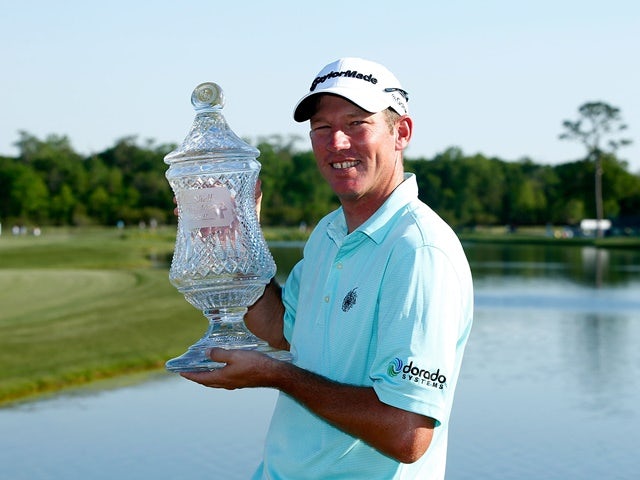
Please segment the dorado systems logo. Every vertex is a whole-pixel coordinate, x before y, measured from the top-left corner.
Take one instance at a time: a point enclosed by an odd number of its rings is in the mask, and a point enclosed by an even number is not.
[[[401,379],[424,385],[439,389],[444,389],[447,380],[445,375],[440,373],[439,367],[436,371],[433,371],[423,369],[414,364],[412,359],[407,365],[400,358],[396,357],[388,365],[387,372],[390,377],[394,377],[401,375]]]
[[[388,372],[389,376],[394,377],[401,373],[402,371],[403,363],[400,359],[396,357],[393,361],[389,363],[388,368]]]

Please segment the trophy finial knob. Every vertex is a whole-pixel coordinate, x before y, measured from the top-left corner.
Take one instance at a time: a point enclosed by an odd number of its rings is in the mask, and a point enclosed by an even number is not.
[[[191,102],[195,109],[198,110],[217,108],[222,108],[224,105],[224,95],[221,87],[215,83],[211,82],[207,82],[199,85],[193,91],[191,98]]]

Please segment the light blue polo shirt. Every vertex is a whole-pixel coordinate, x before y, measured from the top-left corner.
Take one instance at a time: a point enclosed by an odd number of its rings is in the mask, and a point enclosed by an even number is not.
[[[283,289],[285,307],[285,332],[298,366],[342,383],[373,387],[382,402],[434,418],[437,425],[431,445],[421,459],[410,465],[398,463],[359,440],[330,425],[285,394],[280,393],[265,444],[264,459],[254,479],[443,479],[446,459],[448,421],[463,354],[472,323],[473,293],[471,276],[467,260],[457,237],[439,216],[419,200],[415,176],[407,173],[405,180],[370,219],[349,235],[341,208],[326,216],[314,230],[305,247],[303,259],[294,267]]]

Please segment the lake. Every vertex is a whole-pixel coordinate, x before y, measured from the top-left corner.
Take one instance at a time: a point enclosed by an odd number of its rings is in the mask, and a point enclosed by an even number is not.
[[[525,480],[556,479],[636,479],[640,468],[637,451],[640,441],[640,250],[598,250],[592,247],[465,244],[474,276],[476,295],[475,321],[465,357],[451,420],[447,479]],[[14,480],[91,479],[183,479],[195,476],[228,480],[248,478],[261,457],[261,448],[277,393],[266,389],[226,391],[209,390],[165,372],[160,372],[104,382],[0,410],[0,479]],[[300,248],[277,244],[271,245],[282,277],[300,255]]]

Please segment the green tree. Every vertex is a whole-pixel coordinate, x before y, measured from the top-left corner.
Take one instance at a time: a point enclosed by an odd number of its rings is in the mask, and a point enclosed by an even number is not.
[[[260,178],[262,183],[263,199],[262,205],[261,220],[264,225],[283,225],[288,223],[289,214],[288,213],[289,206],[287,196],[287,180],[292,177],[295,173],[293,169],[292,154],[291,150],[284,145],[273,144],[264,141],[257,146],[261,153],[257,160],[262,164]]]
[[[627,129],[627,125],[622,122],[620,109],[603,102],[587,102],[578,108],[579,117],[576,121],[566,120],[562,124],[565,130],[558,138],[565,140],[575,140],[583,144],[587,151],[586,159],[594,163],[595,171],[595,194],[596,216],[598,223],[597,234],[600,238],[603,233],[600,227],[604,214],[603,207],[602,178],[603,171],[602,166],[603,155],[607,153],[614,155],[618,148],[630,144],[631,140],[619,137],[619,133]]]
[[[429,205],[451,224],[458,226],[469,226],[498,223],[504,216],[505,176],[502,162],[496,159],[490,159],[478,154],[471,157],[465,157],[459,148],[451,148],[438,155],[431,161],[405,161],[406,169],[416,173],[421,200]]]
[[[76,190],[86,191],[86,172],[83,165],[81,156],[74,151],[67,136],[48,135],[44,141],[40,140],[27,132],[21,131],[19,141],[15,144],[20,150],[18,161],[29,166],[41,176],[52,196],[58,194],[63,185],[73,185]]]
[[[17,222],[25,224],[49,222],[62,225],[115,224],[119,219],[131,224],[152,219],[174,222],[172,194],[165,176],[167,166],[162,159],[172,146],[156,146],[151,140],[139,146],[133,137],[120,140],[112,147],[84,158],[74,152],[67,137],[51,135],[42,140],[22,131],[19,143],[20,153],[16,158],[0,157],[0,219],[6,223]],[[594,217],[593,182],[595,162],[589,159],[552,166],[538,165],[526,158],[518,162],[509,162],[480,155],[466,155],[458,148],[452,147],[430,159],[405,159],[405,169],[415,172],[421,199],[456,228],[479,225],[566,223],[574,224],[586,216]],[[262,221],[266,225],[313,225],[325,214],[338,206],[337,199],[320,175],[312,152],[294,149],[297,137],[272,136],[259,142],[264,197]],[[607,174],[602,179],[602,189],[608,193],[604,207],[610,217],[636,216],[640,208],[640,177],[627,171],[627,165],[601,147],[600,163]]]
[[[48,218],[49,192],[46,185],[40,176],[32,169],[24,165],[16,165],[13,175],[13,180],[11,186],[8,191],[8,201],[11,212],[16,216],[19,221],[24,222],[31,219],[40,223],[46,222]]]
[[[455,199],[459,181],[456,167],[464,158],[462,150],[457,147],[450,147],[430,160],[424,159],[413,160],[409,158],[405,159],[405,170],[415,173],[418,186],[420,199],[428,205],[450,224],[457,226],[463,223],[456,208]]]
[[[338,201],[328,184],[321,176],[317,168],[314,155],[310,152],[300,152],[292,155],[292,162],[295,175],[288,178],[287,186],[288,198],[292,205],[296,205],[298,211],[294,220],[295,224],[303,223],[309,225],[317,223],[324,215],[338,207]]]
[[[168,167],[164,162],[164,156],[176,146],[170,145],[157,145],[149,139],[144,146],[138,145],[135,135],[117,141],[115,146],[95,155],[91,160],[90,167],[99,180],[93,191],[98,187],[104,190],[98,195],[88,199],[91,213],[100,215],[101,221],[111,225],[120,219],[130,224],[150,220],[150,215],[160,221],[173,220],[172,192],[164,175]],[[160,211],[168,213],[157,219]],[[108,202],[104,197],[104,192],[109,196]]]
[[[566,223],[570,225],[578,223],[581,219],[585,217],[585,206],[583,201],[578,199],[573,198],[566,201],[562,203],[558,209],[558,219],[561,219],[560,223]]]
[[[558,185],[557,178],[552,168],[537,165],[529,159],[523,159],[516,163],[504,163],[506,174],[505,217],[508,224],[545,224],[552,221],[549,205],[553,198]]]
[[[67,184],[63,184],[60,189],[59,193],[53,196],[49,210],[52,221],[60,225],[67,225],[73,223],[73,213],[77,204],[77,200],[74,195],[71,187]]]

